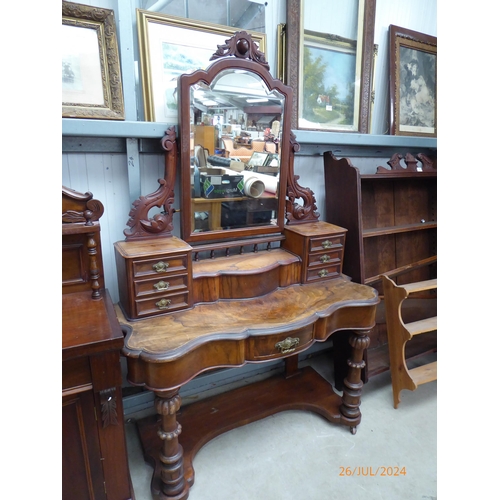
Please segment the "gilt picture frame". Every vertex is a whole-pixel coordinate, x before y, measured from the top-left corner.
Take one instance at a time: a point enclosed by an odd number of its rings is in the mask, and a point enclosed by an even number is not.
[[[222,45],[239,29],[225,26],[172,16],[137,9],[137,20],[140,58],[140,70],[142,85],[144,112],[144,121],[175,124],[178,120],[177,93],[177,79],[181,74],[190,73],[199,69],[206,69],[211,63],[210,58],[217,51],[218,45]],[[266,34],[246,30],[258,46],[260,51],[266,54]]]
[[[62,118],[81,118],[119,120],[124,120],[125,116],[120,63],[116,32],[116,25],[113,10],[62,1]]]
[[[390,135],[437,137],[437,37],[425,34],[390,24],[389,31],[390,45],[389,49],[390,65],[389,83],[390,87]]]

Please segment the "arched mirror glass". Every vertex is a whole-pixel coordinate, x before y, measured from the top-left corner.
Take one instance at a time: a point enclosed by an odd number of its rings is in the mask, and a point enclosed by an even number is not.
[[[284,225],[284,202],[288,168],[290,127],[287,123],[288,95],[290,89],[277,80],[272,79],[265,68],[256,62],[228,57],[214,62],[207,70],[180,77],[180,123],[182,203],[182,238],[191,242],[265,234],[281,231]]]

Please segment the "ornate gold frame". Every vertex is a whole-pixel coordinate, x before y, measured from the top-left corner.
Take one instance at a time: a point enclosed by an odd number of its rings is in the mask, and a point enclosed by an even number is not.
[[[390,48],[389,46],[390,69],[389,83],[390,87],[390,134],[408,136],[437,137],[437,45],[437,37],[429,35],[394,25],[390,25],[389,30]],[[435,58],[434,65],[434,87],[430,89],[434,97],[434,122],[433,126],[402,125],[402,100],[403,86],[401,82],[402,49],[409,50],[419,53],[421,58],[425,54],[429,59],[427,61],[431,67],[424,68],[427,72],[432,70],[431,58]]]
[[[197,38],[196,45],[199,49],[215,46],[207,42],[207,38],[217,34],[220,38],[219,44],[223,45],[239,29],[230,27],[168,15],[137,9],[137,19],[140,61],[140,71],[142,83],[144,114],[145,121],[159,122],[164,121],[157,118],[154,107],[158,106],[159,92],[155,92],[155,83],[154,68],[162,67],[162,59],[152,53],[150,41],[151,36],[149,27],[153,24],[160,25],[166,33],[171,28],[191,30]],[[252,31],[247,31],[258,45],[260,51],[266,54],[266,34]],[[177,116],[170,121],[177,124]],[[191,68],[194,70],[203,68]],[[211,52],[208,57],[212,56]]]
[[[112,10],[62,1],[62,25],[96,31],[98,41],[99,61],[102,83],[104,104],[90,104],[83,102],[62,102],[62,117],[124,120],[124,105],[119,55],[114,14]]]

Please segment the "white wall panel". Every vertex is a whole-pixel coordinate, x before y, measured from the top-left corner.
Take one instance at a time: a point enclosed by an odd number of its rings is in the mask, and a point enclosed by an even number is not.
[[[324,179],[324,167],[322,154],[314,156],[301,156],[295,157],[294,173],[300,177],[298,182],[301,186],[310,188],[314,193],[316,199],[317,211],[319,212],[321,220],[325,220],[326,213],[325,202],[328,190],[325,186]],[[367,157],[358,157],[350,156],[349,158],[353,165],[358,168],[361,174],[375,174],[378,166],[387,166],[387,161],[391,158]],[[407,151],[401,151],[404,155]],[[329,222],[335,223],[334,220]],[[342,158],[342,156],[337,157]]]
[[[122,154],[63,154],[62,161],[63,168],[62,183],[65,186],[80,192],[91,192],[95,198],[102,202],[104,206],[104,213],[100,220],[101,226],[101,243],[102,247],[105,284],[109,291],[114,302],[118,302],[118,293],[113,243],[124,238],[123,231],[126,225],[130,208],[127,171],[126,155]]]

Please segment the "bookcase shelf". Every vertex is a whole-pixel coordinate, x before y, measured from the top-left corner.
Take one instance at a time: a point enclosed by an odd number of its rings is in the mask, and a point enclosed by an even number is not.
[[[353,281],[372,286],[377,289],[382,298],[376,326],[372,333],[370,345],[367,351],[365,381],[373,374],[379,373],[382,366],[388,367],[387,331],[382,282],[382,275],[387,275],[400,284],[423,281],[435,278],[437,273],[437,171],[427,157],[416,155],[423,160],[421,167],[417,159],[406,154],[407,168],[397,164],[402,155],[394,155],[389,164],[392,168],[379,167],[376,174],[361,174],[348,158],[339,159],[327,152],[324,157],[326,221],[336,224],[347,229],[343,270]],[[436,291],[428,290],[415,294],[415,298],[427,300],[412,303],[413,299],[406,300],[413,322],[432,314],[436,308]],[[428,352],[431,348],[418,342],[421,353]],[[371,363],[371,352],[377,353],[377,362]]]

